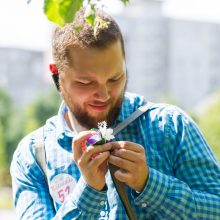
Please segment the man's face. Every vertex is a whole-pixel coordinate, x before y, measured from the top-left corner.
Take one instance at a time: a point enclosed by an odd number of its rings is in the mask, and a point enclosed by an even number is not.
[[[124,57],[122,53],[121,45],[120,41],[116,41],[104,49],[90,48],[73,48],[69,50],[70,63],[69,67],[62,72],[60,76],[60,82],[61,92],[66,103],[79,123],[85,128],[90,129],[93,127],[97,127],[98,122],[105,120],[110,127],[119,114],[120,110],[126,87],[126,70]]]

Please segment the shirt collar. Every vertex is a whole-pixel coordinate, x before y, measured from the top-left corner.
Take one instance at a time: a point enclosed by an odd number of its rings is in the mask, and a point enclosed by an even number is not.
[[[75,137],[76,133],[70,129],[64,117],[64,114],[68,111],[65,102],[63,101],[60,106],[58,113],[58,118],[56,130],[56,134],[57,140],[61,147],[65,148],[66,149],[70,152],[72,151],[72,139]]]
[[[115,127],[120,123],[126,119],[139,107],[145,104],[146,102],[146,101],[143,96],[138,96],[137,94],[133,93],[126,92],[123,100],[121,108],[120,113],[113,127]]]
[[[61,147],[65,148],[66,149],[71,152],[72,150],[72,139],[75,137],[76,133],[69,128],[65,120],[64,115],[67,111],[67,107],[64,102],[62,102],[59,109],[58,114],[57,128],[56,132],[57,136],[57,140]],[[116,120],[113,126],[112,125],[113,128],[130,116],[138,107],[142,105],[146,102],[142,96],[138,96],[135,94],[130,93],[126,92],[124,97],[119,115]]]
[[[117,126],[117,124],[118,124],[126,119],[130,114],[128,103],[129,104],[127,101],[127,98],[125,95],[121,106],[120,112],[115,122],[113,127]]]

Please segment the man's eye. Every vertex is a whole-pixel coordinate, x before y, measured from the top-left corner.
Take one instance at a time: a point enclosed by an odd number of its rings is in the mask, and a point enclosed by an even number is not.
[[[80,85],[86,85],[84,86],[89,85],[93,82],[86,82],[78,81],[76,82]]]
[[[119,80],[122,76],[122,75],[119,76],[112,79],[110,79],[110,81],[115,82]]]

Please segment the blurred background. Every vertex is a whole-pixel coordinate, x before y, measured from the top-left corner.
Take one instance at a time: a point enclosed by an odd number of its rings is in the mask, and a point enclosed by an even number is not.
[[[148,100],[155,102],[164,102],[178,105],[188,113],[198,124],[220,162],[220,35],[220,0],[133,0],[126,8],[116,0],[106,1],[101,2],[106,10],[118,21],[124,35],[127,54],[126,58],[129,77],[128,90],[145,95]],[[7,219],[14,219],[14,213],[10,211],[12,207],[11,181],[9,169],[13,153],[18,143],[25,134],[44,124],[45,120],[56,113],[60,102],[60,98],[51,80],[48,65],[52,62],[50,42],[52,26],[43,13],[43,0],[33,0],[28,5],[26,0],[21,1],[9,0],[0,0],[0,26],[1,30],[0,39],[0,220],[7,215]]]

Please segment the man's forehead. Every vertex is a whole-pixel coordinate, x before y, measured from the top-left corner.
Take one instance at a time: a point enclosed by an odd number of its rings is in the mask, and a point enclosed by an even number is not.
[[[126,64],[124,59],[121,64],[121,65],[116,66],[116,67],[105,69],[100,68],[97,66],[93,68],[88,68],[84,67],[84,68],[76,66],[70,66],[67,68],[67,72],[68,72],[72,75],[74,75],[81,78],[92,78],[96,76],[98,74],[107,75],[111,77],[115,77],[124,73],[126,73]]]
[[[119,46],[121,45],[116,43],[109,48],[102,49],[92,48],[73,48],[68,51],[69,57],[69,70],[74,70],[78,72],[84,72],[82,73],[89,72],[103,71],[106,72],[121,72],[126,70],[125,59]]]

